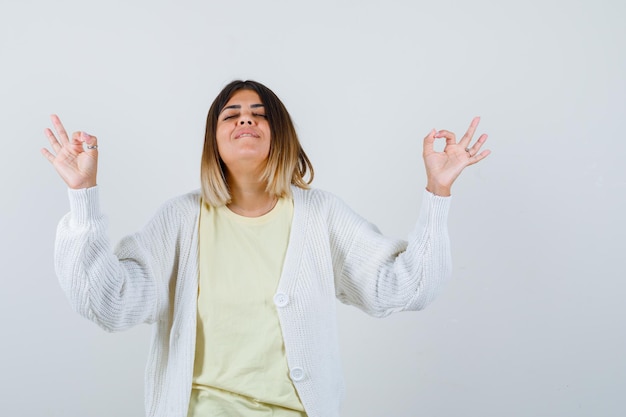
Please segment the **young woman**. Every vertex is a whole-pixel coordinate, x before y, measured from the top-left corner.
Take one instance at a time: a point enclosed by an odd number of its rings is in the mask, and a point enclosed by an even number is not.
[[[140,232],[127,237],[113,250],[106,236],[106,222],[100,210],[97,180],[98,143],[95,136],[76,131],[70,138],[56,115],[51,118],[57,134],[45,129],[53,151],[41,150],[69,187],[70,211],[59,223],[54,264],[61,284],[75,310],[109,331],[123,330],[140,323],[152,323],[154,331],[146,372],[146,412],[148,416],[292,416],[327,417],[338,416],[344,389],[339,361],[336,298],[377,317],[404,310],[421,310],[434,299],[450,275],[451,265],[446,223],[451,185],[465,167],[483,160],[490,151],[479,152],[488,136],[482,135],[471,144],[479,119],[475,119],[459,142],[449,130],[432,131],[425,137],[423,154],[428,178],[417,223],[406,241],[388,238],[329,193],[309,188],[314,169],[302,148],[287,110],[272,90],[255,81],[235,81],[226,86],[212,104],[208,114],[201,168],[201,190],[170,200]],[[433,146],[436,138],[446,138],[445,150],[436,153]]]

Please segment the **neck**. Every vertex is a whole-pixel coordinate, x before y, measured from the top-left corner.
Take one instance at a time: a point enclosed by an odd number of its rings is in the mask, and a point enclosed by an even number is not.
[[[277,197],[271,194],[266,191],[266,183],[258,181],[258,175],[251,178],[235,178],[229,177],[228,183],[230,188],[231,200],[226,206],[235,213],[247,217],[258,217],[270,212],[277,202]]]

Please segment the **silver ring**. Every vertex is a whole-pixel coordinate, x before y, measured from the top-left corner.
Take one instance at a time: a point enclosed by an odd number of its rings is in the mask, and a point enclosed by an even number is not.
[[[472,158],[472,155],[469,148],[466,147],[465,150],[468,154],[470,158],[471,156]]]
[[[86,145],[86,148],[91,150],[92,149],[97,149],[98,147],[98,145]]]

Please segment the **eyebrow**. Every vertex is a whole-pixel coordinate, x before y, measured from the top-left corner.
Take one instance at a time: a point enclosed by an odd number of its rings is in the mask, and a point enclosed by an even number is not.
[[[229,109],[241,109],[242,106],[240,105],[233,105],[225,107],[222,110],[222,112]],[[264,107],[264,105],[260,103],[261,104],[254,104],[250,105],[250,108],[257,108]]]

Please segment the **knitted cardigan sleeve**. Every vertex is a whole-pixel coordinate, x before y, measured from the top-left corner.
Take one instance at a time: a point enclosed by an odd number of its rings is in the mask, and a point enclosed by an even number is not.
[[[123,239],[113,251],[107,236],[107,222],[100,210],[98,187],[79,190],[69,190],[71,211],[62,218],[58,226],[55,250],[55,269],[61,285],[75,311],[109,331],[123,330],[140,323],[152,323],[158,319],[159,314],[167,309],[167,282],[173,274],[176,262],[177,230],[175,226],[180,218],[173,205],[166,206],[139,232]]]
[[[421,209],[417,223],[406,241],[383,236],[375,226],[365,221],[353,222],[356,226],[348,233],[334,232],[335,271],[337,296],[342,302],[356,306],[373,316],[384,317],[394,312],[406,310],[421,310],[433,301],[451,275],[451,264],[450,247],[447,229],[447,218],[450,201],[449,197],[439,197],[425,191]],[[356,214],[344,214],[346,219],[339,223],[348,224],[347,218],[356,218]]]

